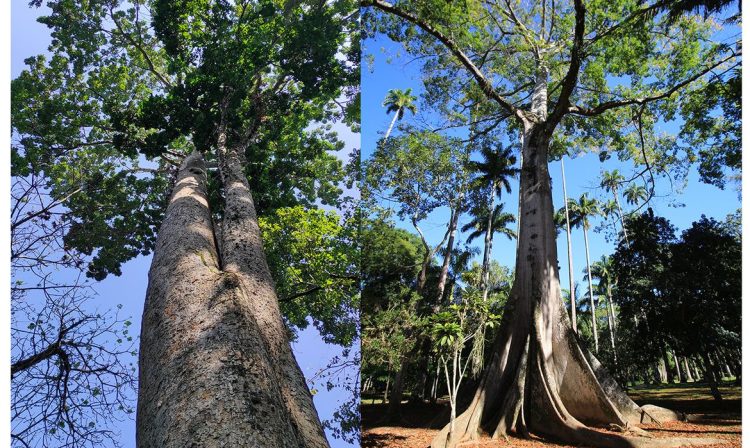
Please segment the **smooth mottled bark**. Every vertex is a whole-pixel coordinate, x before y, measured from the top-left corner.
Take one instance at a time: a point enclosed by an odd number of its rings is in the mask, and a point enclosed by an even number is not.
[[[217,241],[207,200],[205,164],[200,154],[195,152],[184,160],[159,233],[150,272],[142,325],[139,364],[139,393],[136,436],[138,448],[201,447],[328,447],[309,391],[291,352],[263,251],[246,179],[243,184],[236,162],[223,161],[226,200],[223,230]]]
[[[219,150],[220,170],[225,197],[224,216],[222,227],[221,251],[224,272],[235,276],[248,292],[250,308],[261,329],[260,335],[273,361],[272,366],[280,385],[282,395],[292,423],[299,432],[303,447],[329,447],[327,442],[306,381],[290,347],[287,329],[282,318],[270,270],[267,264],[257,217],[247,178],[244,172],[244,148],[235,147],[225,151]]]

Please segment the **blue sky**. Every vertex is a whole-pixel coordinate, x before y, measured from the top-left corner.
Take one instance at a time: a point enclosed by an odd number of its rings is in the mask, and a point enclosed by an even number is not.
[[[109,309],[121,303],[122,307],[120,312],[122,316],[131,316],[133,324],[132,334],[139,334],[147,281],[147,275],[151,260],[151,256],[137,258],[125,264],[122,269],[123,274],[119,277],[111,276],[93,286],[98,295],[91,303],[92,308]],[[28,0],[12,0],[11,9],[11,78],[15,78],[24,68],[23,60],[31,56],[45,53],[50,40],[49,31],[45,26],[36,22],[36,18],[42,14],[42,10],[28,7]],[[341,347],[325,344],[316,330],[311,326],[299,333],[299,338],[293,345],[295,356],[306,377],[311,378],[334,357],[341,354]],[[321,419],[330,419],[340,404],[348,399],[349,395],[341,389],[328,390],[320,385],[315,385],[318,392],[314,397],[316,408]],[[121,433],[120,439],[122,446],[126,448],[135,446],[135,421],[127,418],[117,428]],[[335,129],[346,144],[345,154],[359,146],[359,136],[349,131],[345,126],[337,125]],[[334,438],[329,435],[332,448],[342,448],[356,446]]]
[[[407,54],[399,44],[382,35],[363,41],[362,93],[362,156],[364,160],[372,154],[377,140],[383,136],[392,118],[381,105],[388,90],[412,88],[414,94],[418,96],[423,91],[422,76],[418,60]],[[697,169],[694,165],[689,172],[687,186],[681,193],[672,193],[668,183],[663,180],[657,181],[657,197],[649,205],[657,215],[666,217],[680,232],[704,215],[721,220],[741,206],[738,190],[734,184],[728,183],[725,190],[699,182]],[[601,164],[597,154],[590,153],[573,159],[564,159],[568,198],[577,198],[584,193],[605,200],[612,199],[611,194],[598,187],[600,171],[618,169],[628,179],[634,171],[632,164],[617,161],[615,157]],[[433,246],[443,238],[449,216],[447,208],[443,207],[432,213],[420,226]],[[575,282],[585,287],[583,274],[586,264],[582,229],[572,229],[572,239]],[[513,268],[515,261],[515,242],[502,237],[495,237],[492,257],[503,265]],[[614,252],[614,242],[607,242],[603,233],[589,232],[591,262]],[[560,162],[554,162],[548,167],[552,178],[554,204],[556,209],[563,205],[563,199]],[[567,247],[564,232],[558,237],[558,252],[560,269],[561,287],[568,289]],[[507,212],[518,213],[518,181],[512,181],[512,194],[504,194],[502,198]],[[435,112],[421,111],[416,118],[407,112],[403,122],[417,125],[435,118]],[[413,228],[409,222],[397,222],[398,226],[413,232]],[[662,126],[662,131],[674,131],[674,125]],[[470,219],[466,213],[459,224],[459,228]],[[625,212],[632,208],[620,197]],[[602,220],[592,221],[592,227],[596,227]],[[481,264],[481,254],[473,258]],[[420,100],[418,107],[425,108]],[[393,135],[398,135],[397,125]]]

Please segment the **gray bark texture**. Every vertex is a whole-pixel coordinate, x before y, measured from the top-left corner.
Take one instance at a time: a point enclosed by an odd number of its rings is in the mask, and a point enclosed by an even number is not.
[[[206,195],[206,171],[202,156],[197,151],[184,159],[159,233],[150,272],[142,326],[139,362],[139,389],[136,438],[138,447],[277,447],[324,448],[328,445],[302,373],[291,351],[286,330],[280,314],[272,278],[266,262],[254,207],[238,151],[221,154],[221,168],[226,198],[224,223],[217,241]]]
[[[619,388],[603,388],[580,346],[561,298],[550,179],[548,168],[548,148],[553,128],[545,126],[547,96],[546,87],[548,72],[541,63],[532,100],[531,114],[525,118],[520,185],[520,219],[523,224],[519,229],[515,279],[490,360],[471,404],[456,420],[454,430],[448,424],[432,441],[431,448],[453,447],[465,441],[476,440],[483,430],[497,438],[512,432],[523,434],[533,433],[579,445],[603,447],[678,446],[706,443],[706,439],[659,440],[599,432],[586,425],[630,427],[630,423],[639,423],[641,416],[619,403],[631,402]]]

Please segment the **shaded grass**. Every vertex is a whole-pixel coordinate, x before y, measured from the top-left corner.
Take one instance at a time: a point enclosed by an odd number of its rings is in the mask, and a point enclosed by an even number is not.
[[[726,418],[734,419],[739,417],[741,413],[741,387],[736,385],[732,382],[725,382],[720,385],[719,389],[723,397],[722,401],[715,401],[711,395],[708,384],[701,382],[697,383],[688,383],[653,385],[646,386],[642,385],[633,387],[628,390],[628,394],[638,405],[651,404],[690,414],[707,414],[707,419],[714,415],[721,415]]]

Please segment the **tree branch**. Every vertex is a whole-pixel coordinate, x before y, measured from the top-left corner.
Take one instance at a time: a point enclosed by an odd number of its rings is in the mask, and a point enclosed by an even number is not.
[[[288,302],[307,295],[312,294],[320,290],[323,290],[324,288],[318,285],[316,285],[304,291],[295,293],[289,296],[279,299],[279,302]]]
[[[118,21],[114,18],[114,12],[110,7],[110,18],[116,26],[120,35],[124,38],[137,50],[141,53],[149,67],[149,69],[162,83],[165,87],[170,88],[172,85],[170,81],[162,74],[158,71],[150,57],[143,47],[137,43],[130,34],[125,32]]]
[[[582,0],[574,0],[575,14],[575,19],[574,40],[571,52],[571,61],[564,79],[563,79],[561,92],[556,105],[548,121],[554,125],[558,123],[567,111],[570,104],[570,97],[575,88],[583,57],[583,41],[585,25],[585,7]]]
[[[409,12],[405,11],[394,5],[383,0],[363,0],[360,4],[364,7],[374,7],[386,12],[396,15],[416,25],[445,45],[478,82],[479,86],[486,95],[497,102],[499,105],[520,119],[523,119],[520,110],[509,101],[498,93],[493,87],[491,83],[454,41],[425,21]]]
[[[651,96],[642,98],[634,98],[616,101],[611,101],[605,102],[591,108],[587,108],[577,105],[569,106],[566,112],[584,116],[595,116],[611,109],[623,106],[636,104],[641,105],[651,102],[667,98],[682,88],[698,79],[710,71],[736,57],[741,55],[741,53],[732,53],[731,55],[707,67],[703,70],[684,80],[678,83],[664,92]]]

